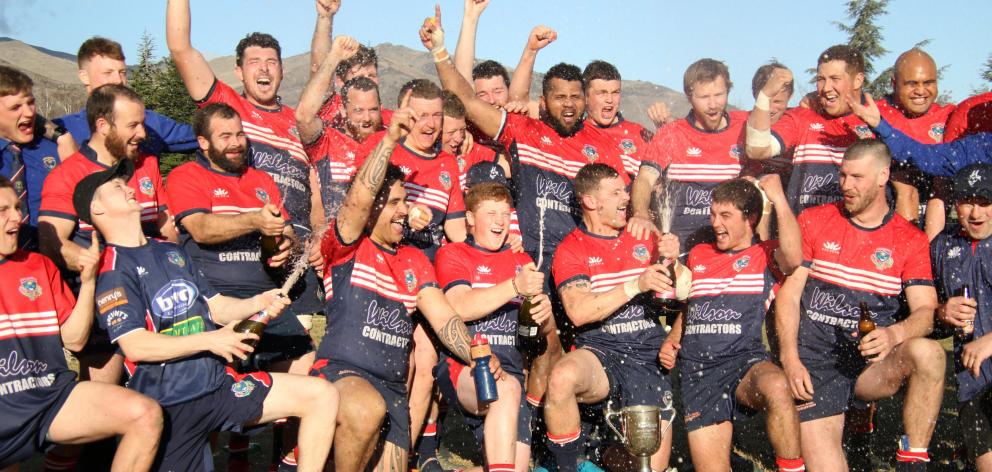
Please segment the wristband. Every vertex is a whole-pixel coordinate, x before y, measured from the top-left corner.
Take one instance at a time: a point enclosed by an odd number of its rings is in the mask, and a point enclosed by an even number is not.
[[[634,278],[636,279],[629,280],[623,284],[623,289],[625,294],[627,295],[628,299],[632,299],[641,293],[642,293],[639,287],[638,279]]]
[[[443,45],[430,51],[432,55],[435,63],[439,63],[448,60],[450,56],[446,48]]]
[[[759,110],[766,111],[766,112],[770,110],[770,98],[761,91],[760,90],[755,98],[754,108]]]
[[[521,294],[517,287],[515,283],[515,277],[511,278],[511,285],[516,294],[516,296],[520,296]]]

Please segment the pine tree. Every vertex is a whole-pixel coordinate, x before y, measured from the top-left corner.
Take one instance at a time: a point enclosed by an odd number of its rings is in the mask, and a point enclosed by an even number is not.
[[[849,25],[839,22],[833,22],[840,30],[848,35],[848,45],[861,53],[865,64],[865,80],[864,91],[870,93],[875,97],[883,96],[891,91],[891,68],[884,71],[872,80],[875,69],[874,61],[889,52],[882,45],[882,27],[876,24],[879,17],[887,14],[886,8],[889,0],[848,0],[846,9],[848,17],[853,22]]]
[[[983,66],[983,68],[981,76],[983,80],[992,83],[992,54],[990,54],[987,60]]]
[[[155,47],[154,43],[154,39],[146,30],[142,35],[139,43],[138,56],[138,64],[132,69],[129,84],[136,92],[146,100],[154,93],[154,87],[156,68],[153,62],[154,52]]]

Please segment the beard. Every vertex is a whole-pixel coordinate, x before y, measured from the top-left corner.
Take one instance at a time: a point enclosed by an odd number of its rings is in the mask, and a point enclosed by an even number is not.
[[[850,204],[845,200],[844,205],[845,210],[852,216],[858,215],[867,208],[868,208],[875,199],[879,190],[876,188],[872,188],[853,200]]]
[[[344,125],[348,134],[354,137],[356,141],[361,141],[370,136],[381,129],[382,129],[382,123],[381,118],[378,120],[373,122],[371,127],[366,128],[349,120],[345,119]]]
[[[226,172],[240,175],[244,173],[247,168],[247,160],[245,154],[245,148],[240,146],[223,149],[215,148],[211,142],[208,149],[208,157],[211,162]],[[227,152],[238,152],[242,158],[237,160],[226,157]]]
[[[556,131],[559,136],[566,138],[574,136],[581,128],[583,121],[578,119],[573,126],[568,127],[562,123],[556,118],[546,112],[542,112],[540,118],[542,122],[543,122]]]
[[[104,144],[105,147],[110,154],[117,159],[134,159],[138,157],[138,150],[132,153],[128,151],[127,143],[116,131],[112,131],[106,138]]]

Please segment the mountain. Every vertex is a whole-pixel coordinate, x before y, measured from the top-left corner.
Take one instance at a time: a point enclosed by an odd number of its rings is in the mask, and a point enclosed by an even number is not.
[[[27,44],[12,38],[0,37],[0,64],[10,65],[25,71],[35,82],[35,93],[41,113],[47,116],[56,116],[77,111],[85,101],[85,89],[78,81],[76,64],[74,55]],[[403,83],[415,78],[436,78],[433,62],[427,53],[396,45],[385,43],[376,47],[378,53],[381,82],[381,94],[384,106],[391,108],[395,107],[399,90]],[[689,106],[683,94],[667,87],[646,82],[625,80],[623,84],[623,111],[626,119],[648,125],[647,108],[657,101],[665,101],[676,117],[684,116],[688,112]],[[281,86],[281,94],[288,105],[295,106],[309,76],[309,54],[300,54],[284,58],[284,79]],[[238,82],[234,74],[234,56],[225,56],[213,59],[210,63],[218,78],[238,88]],[[531,89],[532,96],[537,96],[543,74],[535,73]]]

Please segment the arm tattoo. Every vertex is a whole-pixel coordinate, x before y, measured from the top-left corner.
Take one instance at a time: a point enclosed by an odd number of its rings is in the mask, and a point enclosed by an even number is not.
[[[437,336],[444,346],[448,348],[452,353],[467,364],[471,364],[470,344],[470,340],[467,328],[463,321],[457,316],[453,314],[447,323],[437,332]]]
[[[570,283],[563,287],[563,291],[568,290],[574,289],[581,290],[589,289],[590,285],[589,281],[585,280],[577,280],[577,281]]]
[[[383,139],[376,147],[368,158],[372,161],[368,163],[368,167],[363,166],[362,171],[361,180],[372,194],[376,194],[383,182],[390,156],[395,146],[391,140]]]

